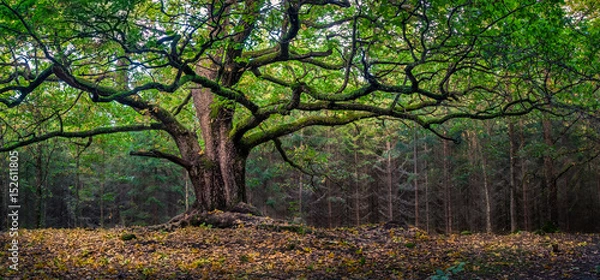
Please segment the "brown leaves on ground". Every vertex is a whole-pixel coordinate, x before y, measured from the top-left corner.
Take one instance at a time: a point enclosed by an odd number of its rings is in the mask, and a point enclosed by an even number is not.
[[[280,228],[251,226],[241,223],[235,228],[222,229],[205,226],[183,228],[172,232],[154,231],[141,228],[87,230],[83,229],[47,229],[19,231],[19,273],[2,266],[0,275],[25,279],[425,279],[437,273],[438,279],[600,279],[600,236],[588,234],[555,234],[542,236],[529,233],[506,235],[474,234],[470,235],[429,235],[416,228],[389,228],[383,225],[366,226],[359,228],[317,229],[300,226],[291,226],[284,231]],[[0,258],[7,261],[10,238],[5,232],[0,239],[5,246],[0,253]],[[460,264],[463,270],[447,269]],[[123,238],[124,234],[135,234],[133,238]]]

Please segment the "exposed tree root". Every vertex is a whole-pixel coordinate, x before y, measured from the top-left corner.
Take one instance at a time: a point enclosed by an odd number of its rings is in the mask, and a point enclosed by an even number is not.
[[[254,206],[244,203],[240,203],[228,211],[215,210],[211,211],[202,211],[198,209],[193,209],[176,216],[166,223],[154,226],[146,227],[145,229],[160,231],[174,231],[180,228],[190,227],[207,226],[217,228],[228,228],[253,227],[275,231],[287,231],[301,233],[316,233],[314,229],[305,225],[305,224],[273,219],[262,215]],[[373,226],[371,230],[388,230],[391,228],[409,228],[405,221],[392,221]]]
[[[209,226],[217,228],[234,228],[238,227],[251,226],[279,231],[310,232],[311,230],[304,225],[289,223],[288,221],[278,220],[263,216],[256,208],[251,205],[244,203],[240,203],[228,211],[215,210],[211,211],[202,211],[195,208],[176,216],[166,223],[147,228],[151,230],[156,230],[173,231],[179,228],[184,228],[190,226]]]

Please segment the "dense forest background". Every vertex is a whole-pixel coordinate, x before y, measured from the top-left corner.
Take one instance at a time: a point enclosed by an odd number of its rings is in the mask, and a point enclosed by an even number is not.
[[[464,120],[448,123],[443,127],[444,135],[457,141],[448,141],[411,124],[385,119],[370,120],[333,128],[314,127],[281,139],[289,157],[285,161],[272,143],[261,146],[251,154],[247,166],[248,200],[266,215],[322,227],[352,226],[393,220],[407,222],[430,232],[492,231],[497,232],[551,230],[578,232],[600,231],[600,224],[597,218],[600,213],[600,128],[597,121],[583,118],[576,115],[558,116],[533,114],[523,117],[481,121]],[[96,137],[88,139],[54,140],[19,149],[21,170],[20,193],[22,209],[20,221],[24,228],[58,227],[105,227],[159,224],[192,206],[193,193],[183,168],[157,159],[132,157],[127,154],[142,144],[164,149],[170,143],[164,133],[141,132]],[[6,211],[7,189],[1,187],[2,211]],[[0,175],[1,185],[6,185],[7,175],[5,171]],[[1,170],[7,170],[8,159],[0,160]],[[0,213],[2,227],[6,225],[6,213]]]

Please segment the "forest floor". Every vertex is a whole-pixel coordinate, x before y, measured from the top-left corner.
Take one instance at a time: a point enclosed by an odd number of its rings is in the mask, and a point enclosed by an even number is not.
[[[0,255],[3,265],[0,269],[0,279],[393,279],[600,279],[600,234],[545,234],[521,233],[508,235],[472,234],[434,235],[413,227],[399,228],[387,224],[366,226],[358,228],[319,229],[298,225],[281,225],[265,227],[255,224],[238,223],[234,228],[220,228],[204,225],[167,231],[151,230],[147,228],[19,230],[18,242],[19,254],[18,272],[9,269],[7,262],[12,239],[8,233],[1,233],[0,240],[4,245]]]

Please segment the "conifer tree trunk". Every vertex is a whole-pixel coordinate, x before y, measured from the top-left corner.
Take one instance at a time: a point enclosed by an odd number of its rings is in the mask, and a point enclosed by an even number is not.
[[[418,177],[419,179],[418,158],[417,133],[417,129],[415,127],[414,131],[413,144],[413,165],[414,181],[415,209],[415,227],[419,227],[420,223],[419,202],[419,182]]]
[[[487,174],[488,170],[487,165],[487,157],[482,153],[481,144],[479,147],[482,161],[482,171],[484,190],[485,205],[486,221],[486,232],[491,234],[492,230],[492,225],[491,204],[491,193],[488,176]]]
[[[184,203],[186,213],[189,209],[189,184],[188,175],[186,170],[183,171],[184,189],[185,193],[184,195],[185,199]]]
[[[450,175],[449,156],[449,144],[447,140],[443,140],[443,179],[444,201],[443,203],[444,205],[445,229],[446,233],[450,233],[453,231],[452,224],[452,212],[451,189]],[[447,136],[445,132],[444,131],[444,136]]]
[[[327,206],[328,220],[328,224],[329,228],[333,228],[333,222],[332,195],[332,187],[331,182],[329,178],[326,178],[327,198]],[[332,155],[331,147],[331,143],[327,143],[326,147],[326,151],[328,155]],[[327,139],[331,139],[331,135],[330,130],[329,128],[326,133],[327,137]]]
[[[547,211],[547,221],[554,223],[554,225],[558,225],[558,195],[557,184],[555,179],[555,175],[553,159],[549,153],[544,156],[544,171],[545,183],[547,194],[547,203],[546,207]],[[543,131],[543,136],[544,142],[547,146],[549,148],[553,146],[552,131],[552,123],[549,119],[545,119],[542,121]]]
[[[514,125],[512,121],[509,121],[508,128],[508,134],[510,146],[509,148],[510,168],[510,198],[510,216],[511,232],[517,232],[517,220],[516,207],[517,209],[516,196],[517,160],[516,156],[517,150],[517,145],[515,137],[514,129]]]
[[[360,226],[361,221],[360,212],[360,193],[359,189],[360,189],[358,166],[358,160],[357,141],[355,138],[354,143],[354,168],[355,190],[355,207],[354,211],[355,219],[355,224],[357,227]]]
[[[100,184],[100,228],[104,228],[104,198],[103,200],[104,194],[104,182],[103,180]]]
[[[8,217],[6,212],[8,208],[8,194],[9,188],[5,187],[4,186],[8,186],[8,181],[5,176],[8,176],[6,171],[0,174],[0,186],[4,187],[0,187],[0,225],[2,225],[2,228],[9,228],[8,223],[7,217]],[[7,162],[6,155],[2,155],[2,159],[0,159],[0,170],[9,170],[6,166],[5,162]],[[4,146],[4,134],[0,132],[0,146]]]
[[[485,209],[485,227],[487,233],[491,233],[493,228],[492,226],[491,203],[491,192],[489,184],[489,179],[487,174],[488,172],[488,161],[486,156],[483,152],[482,145],[480,141],[478,141],[478,137],[476,133],[473,133],[473,144],[474,148],[476,148],[481,160],[481,168],[483,183],[483,193]]]
[[[597,187],[598,201],[600,201],[600,175],[597,174],[598,179],[597,180]],[[598,205],[598,208],[600,208],[600,205],[596,204]]]
[[[331,183],[329,179],[326,179],[327,195],[328,196],[327,198],[328,218],[328,224],[329,228],[333,228],[333,217],[332,211],[333,213],[332,206],[332,201]]]
[[[426,224],[426,230],[429,234],[430,230],[430,209],[429,188],[429,178],[427,170],[427,162],[425,162],[424,170],[425,170],[424,174],[425,178],[424,177],[425,193],[425,204]],[[428,153],[427,147],[427,143],[424,143],[424,153]]]
[[[393,169],[391,151],[391,145],[390,140],[386,141],[386,149],[388,153],[386,160],[386,181],[388,197],[388,220],[392,221],[394,220],[393,205],[394,195],[393,190],[394,192],[393,183]]]
[[[42,145],[38,143],[35,157],[36,161],[35,167],[36,171],[36,194],[37,198],[36,213],[36,228],[43,228],[43,217],[44,211],[43,204],[44,200],[43,193],[43,177],[44,179],[42,158],[43,152]]]
[[[303,194],[304,190],[303,181],[303,175],[302,173],[298,173],[298,184],[299,188],[298,193],[298,213],[300,218],[303,218]],[[303,146],[303,142],[301,139],[300,144],[300,148],[304,147]],[[300,137],[302,138],[302,133],[300,133]]]
[[[529,197],[529,187],[527,175],[527,169],[526,160],[524,157],[520,157],[521,173],[522,202],[523,207],[523,226],[525,231],[531,231],[531,218],[530,214],[531,204]],[[524,130],[523,132],[524,124],[521,118],[519,121],[519,137],[520,143],[519,150],[523,150],[525,143]]]

